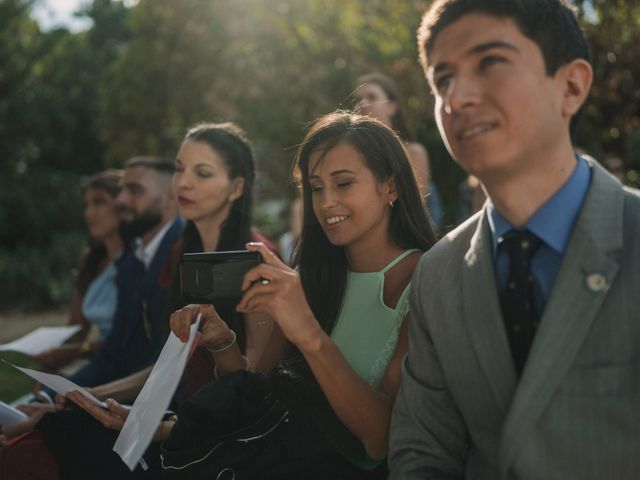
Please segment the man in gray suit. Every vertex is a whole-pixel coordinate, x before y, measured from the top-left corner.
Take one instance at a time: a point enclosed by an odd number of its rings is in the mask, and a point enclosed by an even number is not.
[[[595,162],[574,155],[570,134],[590,88],[592,75],[587,46],[571,9],[560,0],[437,0],[425,15],[418,35],[421,60],[436,101],[435,112],[439,130],[453,158],[483,182],[489,199],[481,211],[448,235],[424,256],[415,273],[412,286],[409,352],[404,363],[401,387],[395,404],[390,437],[390,478],[547,479],[640,479],[640,315],[636,304],[640,289],[640,193],[624,188]]]

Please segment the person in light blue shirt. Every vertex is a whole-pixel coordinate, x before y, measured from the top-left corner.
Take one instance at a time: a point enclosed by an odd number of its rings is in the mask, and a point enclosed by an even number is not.
[[[62,346],[31,357],[49,371],[61,368],[82,357],[89,356],[97,352],[110,330],[117,305],[116,270],[115,262],[122,252],[123,245],[119,232],[119,221],[116,210],[115,200],[121,189],[122,170],[112,170],[101,172],[91,177],[82,189],[83,214],[90,240],[87,248],[80,260],[70,310],[69,325],[82,325],[82,331],[69,342]],[[91,325],[96,325],[99,331],[97,339],[91,342],[88,337]]]
[[[97,326],[99,331],[98,338],[100,342],[104,341],[111,329],[117,304],[117,289],[115,284],[117,273],[117,269],[115,263],[111,262],[107,266],[91,283],[88,288],[83,299],[82,306],[82,312],[83,316],[89,323]]]

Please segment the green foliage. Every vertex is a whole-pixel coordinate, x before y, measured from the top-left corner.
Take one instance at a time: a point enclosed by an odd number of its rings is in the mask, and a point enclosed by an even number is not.
[[[34,382],[31,378],[25,375],[21,372],[6,364],[0,361],[0,400],[9,403],[30,392]],[[29,368],[37,368],[36,364],[29,360],[28,356],[17,352],[12,352],[4,351],[0,353],[0,359],[18,366]]]
[[[97,0],[88,10],[96,25],[88,32],[73,34],[63,29],[43,33],[29,16],[31,2],[22,0],[4,0],[0,6],[0,155],[0,281],[3,286],[0,296],[0,309],[18,305],[34,308],[68,301],[71,288],[71,272],[77,261],[83,240],[80,210],[79,180],[82,174],[91,173],[103,168],[102,108],[105,75],[117,50],[113,45],[115,41],[109,34],[118,23],[104,12],[117,4],[122,14],[127,12],[118,1]],[[111,22],[107,29],[100,20],[105,18]]]
[[[63,28],[43,33],[29,15],[31,0],[3,0],[0,4],[0,220],[0,281],[9,286],[0,295],[0,307],[28,299],[32,305],[64,301],[70,285],[69,271],[76,262],[82,239],[76,184],[81,175],[121,164],[132,155],[155,154],[173,158],[186,128],[201,121],[233,120],[244,128],[254,143],[258,158],[256,223],[274,237],[286,227],[275,211],[294,195],[290,175],[293,153],[309,125],[315,118],[336,108],[353,108],[353,92],[359,75],[378,70],[396,79],[408,118],[418,140],[429,149],[433,174],[444,200],[449,224],[455,217],[456,186],[465,175],[449,157],[433,122],[433,102],[417,60],[415,34],[426,0],[142,0],[130,9],[117,0],[92,0],[82,12],[94,22],[88,32],[70,33]],[[640,50],[636,45],[640,28],[640,3],[630,0],[575,0],[581,8],[581,20],[593,49],[594,87],[577,142],[596,158],[610,151],[623,157],[632,169],[628,182],[640,184]]]
[[[640,83],[640,50],[636,47],[640,36],[640,3],[631,0],[621,1],[590,0],[595,18],[585,19],[583,25],[592,50],[592,60],[595,76],[587,114],[578,142],[585,146],[595,155],[612,152],[625,158],[638,154],[631,150],[625,149],[627,138],[640,130],[640,91],[637,87]]]
[[[84,241],[83,233],[71,232],[49,235],[49,243],[46,247],[32,246],[20,246],[12,250],[0,249],[0,283],[4,286],[0,293],[0,309],[18,306],[27,309],[37,309],[67,302],[71,295],[71,282],[73,275],[73,270],[77,263]]]
[[[83,245],[86,241],[80,222],[80,194],[79,189],[80,177],[76,174],[65,173],[40,167],[37,171],[21,174],[6,174],[0,178],[0,224],[4,226],[0,232],[0,284],[4,286],[0,291],[0,309],[18,305],[33,308],[59,304],[70,298],[72,272],[77,263]]]

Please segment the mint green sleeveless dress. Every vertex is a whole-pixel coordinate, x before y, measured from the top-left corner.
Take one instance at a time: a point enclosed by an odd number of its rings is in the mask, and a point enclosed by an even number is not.
[[[390,308],[383,303],[384,274],[416,249],[405,251],[381,270],[377,272],[358,273],[349,271],[347,275],[347,282],[343,305],[337,321],[330,336],[355,372],[374,388],[379,386],[384,376],[387,367],[395,351],[401,326],[409,308],[408,297],[410,282],[406,287],[400,297],[395,308]]]
[[[410,283],[405,288],[393,310],[384,304],[384,274],[408,255],[419,250],[413,249],[404,252],[379,271],[366,273],[348,272],[346,289],[342,309],[331,333],[331,338],[340,350],[353,370],[370,385],[375,388],[379,387],[391,359],[395,351],[401,326],[409,308],[408,298]],[[368,456],[362,443],[344,426],[333,412],[319,411],[316,423],[322,432],[338,451],[353,464],[364,470],[372,470],[384,462],[372,459]]]

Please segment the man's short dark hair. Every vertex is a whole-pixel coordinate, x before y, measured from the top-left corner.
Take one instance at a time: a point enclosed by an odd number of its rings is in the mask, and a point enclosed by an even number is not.
[[[148,156],[137,156],[129,159],[125,164],[125,168],[134,167],[143,167],[150,168],[162,174],[171,175],[175,172],[175,168],[174,164],[160,157]]]
[[[423,17],[418,33],[418,39],[421,63],[426,70],[428,58],[438,34],[448,26],[467,14],[480,13],[512,19],[518,26],[523,34],[537,44],[543,55],[547,74],[553,75],[559,67],[577,58],[590,61],[589,48],[577,21],[575,8],[564,0],[437,0]]]
[[[591,61],[590,49],[577,20],[575,8],[565,0],[436,0],[424,15],[418,31],[418,44],[420,61],[426,73],[431,52],[437,36],[448,26],[465,16],[474,13],[486,14],[501,18],[509,18],[515,22],[522,34],[537,44],[541,51],[544,61],[547,75],[552,76],[562,66],[576,59]],[[571,128],[572,136],[582,109],[571,119]]]

